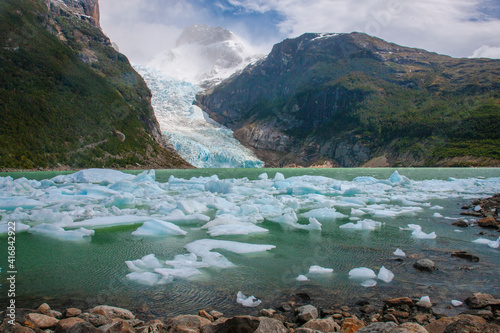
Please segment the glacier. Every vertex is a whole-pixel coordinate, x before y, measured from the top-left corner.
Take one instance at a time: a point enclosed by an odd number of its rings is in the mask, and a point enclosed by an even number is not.
[[[134,65],[134,69],[143,77],[152,93],[152,105],[162,133],[180,156],[197,168],[259,168],[264,166],[264,162],[260,160],[248,149],[243,146],[235,139],[231,130],[210,119],[208,115],[198,107],[193,104],[196,94],[202,90],[198,85],[168,76],[156,69],[141,65]]]

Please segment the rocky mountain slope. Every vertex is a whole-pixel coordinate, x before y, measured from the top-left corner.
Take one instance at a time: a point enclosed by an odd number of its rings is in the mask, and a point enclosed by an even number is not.
[[[136,167],[156,167],[169,168],[190,166],[162,141],[161,134],[150,103],[151,94],[143,80],[131,67],[126,57],[113,49],[109,40],[99,28],[98,0],[5,0],[0,3],[0,114],[0,168],[21,168]]]
[[[236,138],[249,147],[269,166],[298,165],[302,166],[321,165],[353,167],[358,166],[458,166],[482,165],[500,166],[500,60],[482,59],[457,59],[417,49],[396,45],[361,33],[341,34],[316,34],[310,33],[278,43],[266,58],[244,69],[242,73],[199,95],[197,102],[212,118],[234,130]]]
[[[193,25],[185,28],[177,41],[175,48],[166,50],[157,55],[150,60],[146,66],[157,69],[168,75],[181,80],[200,85],[201,87],[206,88],[213,86],[237,71],[241,70],[249,64],[258,60],[263,56],[257,54],[243,41],[230,31],[219,27],[213,27],[205,25]]]

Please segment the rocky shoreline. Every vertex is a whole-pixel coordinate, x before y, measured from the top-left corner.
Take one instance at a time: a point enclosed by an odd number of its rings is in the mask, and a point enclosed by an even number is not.
[[[465,332],[500,333],[500,299],[484,293],[474,293],[465,300],[467,308],[458,315],[450,317],[436,311],[429,298],[413,299],[406,297],[387,299],[381,308],[362,300],[354,306],[336,306],[329,308],[318,308],[308,303],[291,301],[282,303],[277,309],[261,309],[258,316],[234,316],[227,319],[223,313],[213,310],[202,310],[196,315],[182,315],[170,318],[157,318],[148,321],[144,321],[127,309],[103,305],[84,310],[71,307],[57,312],[45,303],[35,309],[17,309],[14,314],[8,310],[1,314],[2,319],[1,333],[115,333],[203,333],[246,332],[264,333],[268,332],[289,333],[318,333],[322,332],[363,333],[375,332],[398,333],[412,332],[423,333],[460,333]]]

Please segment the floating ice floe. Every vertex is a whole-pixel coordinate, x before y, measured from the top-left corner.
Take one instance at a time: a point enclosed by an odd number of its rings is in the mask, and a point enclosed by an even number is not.
[[[264,252],[275,248],[275,245],[267,245],[253,244],[230,241],[207,239],[202,239],[190,243],[184,246],[188,251],[202,258],[202,261],[213,267],[225,268],[235,266],[230,261],[221,254],[217,252],[211,252],[215,249],[221,249],[240,254],[246,254],[260,252]]]
[[[373,270],[365,267],[361,267],[359,268],[355,268],[349,271],[349,278],[356,279],[373,279],[377,278],[377,276]]]
[[[337,219],[349,217],[343,214],[338,212],[333,208],[321,208],[317,209],[314,209],[300,215],[307,218],[311,218],[312,217],[318,219]]]
[[[154,269],[162,267],[162,265],[159,260],[158,260],[154,254],[151,254],[144,256],[140,259],[135,260],[131,261],[126,261],[125,263],[130,270],[134,272],[144,272],[150,270],[154,270]]]
[[[94,230],[89,230],[82,228],[75,230],[66,230],[59,226],[52,224],[48,224],[44,223],[36,226],[28,230],[29,233],[42,235],[60,240],[67,241],[83,241],[87,236],[87,239],[94,234]]]
[[[395,250],[393,254],[393,255],[398,256],[405,257],[406,255],[404,251],[398,248],[398,249]]]
[[[255,297],[253,295],[248,297],[246,297],[240,290],[237,294],[237,303],[238,303],[246,307],[256,307],[260,305],[261,304],[261,300],[259,300]]]
[[[296,280],[299,281],[303,282],[304,281],[309,281],[309,278],[307,276],[303,275],[298,275],[300,276],[296,277]]]
[[[3,224],[0,224],[0,235],[4,234],[8,234],[9,230],[14,230],[16,234],[22,232],[26,231],[30,229],[30,226],[20,222],[16,222],[15,224],[10,223],[12,224],[7,223]]]
[[[366,288],[373,287],[377,285],[377,281],[372,279],[368,279],[364,281],[361,284],[361,286],[366,287]]]
[[[329,274],[333,273],[333,269],[329,268],[323,268],[323,267],[316,265],[314,265],[309,268],[308,274]]]
[[[500,236],[496,241],[492,241],[488,239],[480,238],[473,241],[474,243],[483,244],[487,245],[492,248],[496,248],[495,249],[500,247]]]
[[[176,225],[172,223],[154,219],[156,220],[145,221],[142,226],[133,232],[132,231],[132,235],[139,236],[154,236],[158,237],[168,235],[185,235],[188,233],[183,230]]]
[[[365,230],[374,230],[381,227],[382,223],[370,219],[366,219],[364,220],[359,221],[355,224],[353,223],[349,223],[339,226],[339,228],[344,229]]]
[[[393,272],[392,272],[384,267],[385,266],[382,266],[379,271],[378,275],[377,276],[378,279],[383,281],[387,283],[389,283],[393,280],[394,276]]]
[[[400,228],[400,230],[408,230],[412,231],[412,236],[416,238],[423,239],[434,239],[437,237],[435,233],[435,232],[428,233],[428,234],[423,232],[422,229],[423,228],[419,225],[413,224],[408,224],[408,228],[407,229],[403,228]]]
[[[227,225],[219,225],[208,228],[208,232],[212,237],[224,235],[244,235],[262,233],[267,233],[268,231],[267,229],[251,224],[231,224]]]
[[[111,169],[85,169],[72,174],[66,175],[60,175],[55,177],[51,179],[52,182],[57,183],[100,183],[105,181],[111,183],[113,183],[125,180],[131,180],[135,178],[135,176],[130,174],[123,173],[123,172]]]
[[[165,284],[173,281],[173,277],[170,277],[166,279],[164,278],[159,274],[158,274],[151,272],[133,272],[126,275],[126,277],[130,280],[136,283],[148,286],[158,285],[161,284]]]
[[[16,208],[31,209],[38,207],[45,206],[43,202],[25,197],[13,197],[1,198],[0,196],[0,210],[6,210],[8,211],[16,209]]]
[[[126,215],[119,216],[105,216],[97,217],[77,222],[70,225],[73,228],[83,227],[86,228],[99,228],[115,226],[127,225],[131,225],[141,223],[151,219],[151,216]]]

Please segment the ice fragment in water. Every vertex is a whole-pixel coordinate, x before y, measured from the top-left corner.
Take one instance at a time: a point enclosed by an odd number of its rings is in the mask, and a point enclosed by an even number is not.
[[[208,232],[212,237],[224,235],[244,235],[260,233],[265,233],[269,231],[264,228],[255,225],[249,224],[244,225],[238,224],[230,224],[228,225],[220,225],[214,226],[209,228]]]
[[[430,298],[429,296],[424,296],[420,298],[420,302],[426,302],[431,303]]]
[[[237,303],[241,304],[246,307],[255,307],[260,305],[261,303],[261,301],[256,299],[256,297],[252,296],[254,295],[247,297],[240,291],[237,294]]]
[[[355,224],[353,223],[349,223],[339,226],[339,228],[344,229],[365,230],[374,230],[377,228],[382,226],[382,223],[368,219],[364,219],[366,220],[359,221]]]
[[[274,181],[284,181],[285,179],[284,175],[282,173],[278,172],[275,174]]]
[[[434,239],[437,237],[435,233],[436,232],[428,233],[430,234],[425,233],[422,231],[422,227],[420,225],[412,224],[408,224],[409,230],[412,230],[412,236],[416,238],[423,239]]]
[[[69,175],[60,175],[55,177],[50,180],[57,183],[100,183],[105,181],[109,183],[113,183],[125,180],[130,180],[135,178],[135,176],[130,174],[123,173],[123,172],[111,169],[85,169]]]
[[[130,280],[140,284],[148,286],[152,286],[158,284],[159,284],[160,280],[162,280],[162,276],[158,274],[150,272],[133,272],[126,275],[126,277]],[[163,280],[164,283],[169,282],[170,282],[174,279],[169,279],[171,280]]]
[[[310,267],[308,274],[331,274],[333,271],[333,269],[329,268],[324,268],[318,265],[314,265]]]
[[[473,242],[476,243],[481,244],[485,244],[492,248],[499,248],[500,246],[500,236],[496,241],[492,241],[487,239],[482,238],[474,240]]]
[[[369,287],[373,287],[377,285],[377,281],[372,279],[368,279],[361,283],[361,286],[369,288]]]
[[[317,219],[331,219],[344,218],[348,216],[338,212],[333,208],[320,208],[318,209],[314,209],[300,215],[308,218],[313,217]]]
[[[268,175],[267,173],[263,173],[261,174],[257,177],[261,180],[266,180],[268,179]]]
[[[16,222],[15,225],[15,229],[16,233],[18,233],[29,230],[30,228],[30,226],[19,222]],[[7,234],[9,230],[10,225],[7,223],[3,224],[0,224],[0,235],[3,234]]]
[[[139,236],[154,236],[177,235],[185,235],[188,233],[183,230],[176,225],[172,223],[159,220],[153,220],[144,222],[142,226],[137,229],[136,231],[132,232],[132,235]]]
[[[79,241],[84,240],[84,237],[89,237],[94,234],[94,230],[89,230],[82,228],[75,230],[65,230],[61,227],[53,224],[48,224],[44,223],[36,226],[27,231],[34,234],[38,234],[61,240],[66,241]]]
[[[402,250],[398,248],[393,254],[393,255],[398,256],[405,257],[406,255]]]
[[[452,300],[451,303],[453,306],[458,307],[462,305],[463,303],[463,302],[456,300]]]
[[[309,281],[309,277],[308,279],[305,275],[300,275],[295,279],[298,281]]]
[[[475,205],[474,211],[478,212],[479,211],[483,208],[482,207],[478,205],[476,207]]]
[[[437,218],[441,218],[444,216],[439,213],[434,213],[433,216]]]
[[[356,268],[352,269],[349,273],[349,277],[351,278],[358,279],[375,279],[377,276],[374,271],[368,268],[364,267],[359,267],[361,268]]]
[[[382,266],[379,271],[377,278],[387,283],[391,282],[393,280],[394,276],[394,274],[389,270]]]
[[[153,269],[162,267],[162,265],[159,261],[155,256],[154,254],[151,254],[144,256],[140,259],[135,260],[131,261],[126,261],[125,263],[130,270],[134,272],[143,272],[149,270],[153,270]]]
[[[229,182],[217,180],[213,180],[208,182],[205,184],[205,190],[213,193],[226,194],[231,193],[232,191],[232,186]]]

